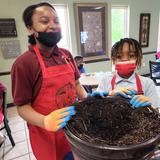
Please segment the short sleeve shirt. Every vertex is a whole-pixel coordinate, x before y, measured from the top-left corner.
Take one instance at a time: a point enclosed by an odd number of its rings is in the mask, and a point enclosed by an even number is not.
[[[40,90],[42,82],[42,73],[40,65],[36,55],[33,50],[32,46],[29,46],[29,50],[17,58],[12,67],[11,73],[12,85],[12,93],[15,105],[19,106],[30,103],[33,103]],[[56,45],[52,53],[48,52],[44,50],[40,50],[40,53],[45,64],[47,68],[48,67],[65,64],[66,63],[62,55],[63,54],[64,54],[70,58],[73,65],[75,69],[75,80],[78,80],[80,76],[78,69],[76,65],[70,52],[67,50],[60,48],[59,49]]]
[[[5,85],[1,83],[0,84],[0,99],[4,98],[3,97],[3,92],[6,92],[7,89]]]

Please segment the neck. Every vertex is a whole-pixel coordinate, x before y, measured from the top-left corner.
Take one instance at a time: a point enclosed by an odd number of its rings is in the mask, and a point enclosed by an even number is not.
[[[52,53],[53,50],[55,46],[51,47],[48,47],[44,45],[37,41],[36,44],[39,49],[44,50],[48,52]]]
[[[119,76],[125,79],[126,79],[130,78],[133,73],[134,72],[131,73],[127,75],[121,75],[118,73]]]

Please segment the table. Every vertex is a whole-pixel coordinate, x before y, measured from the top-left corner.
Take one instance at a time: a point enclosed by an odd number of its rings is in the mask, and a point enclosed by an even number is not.
[[[99,80],[95,77],[97,76],[95,76],[91,74],[92,75],[82,74],[79,80],[82,85],[96,86],[98,86],[99,82]]]
[[[89,73],[85,73],[81,74],[81,76],[79,80],[81,84],[81,85],[85,85],[90,86],[93,88],[94,88],[98,87],[99,83],[100,83],[102,78],[107,75],[107,76],[111,76],[113,73],[110,71],[106,72],[99,72]]]

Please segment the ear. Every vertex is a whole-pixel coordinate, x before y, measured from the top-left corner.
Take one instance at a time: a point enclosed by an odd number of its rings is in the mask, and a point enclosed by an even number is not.
[[[30,35],[34,34],[37,38],[38,34],[32,27],[28,26],[27,29]]]
[[[28,26],[27,25],[27,29],[30,35],[34,34],[34,31],[32,27]]]

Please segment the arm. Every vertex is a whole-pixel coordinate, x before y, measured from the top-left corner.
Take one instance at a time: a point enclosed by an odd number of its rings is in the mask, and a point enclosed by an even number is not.
[[[76,80],[76,93],[79,99],[82,99],[87,97],[87,93],[83,87],[80,83],[79,80]]]
[[[145,87],[144,94],[146,96],[150,98],[151,102],[153,107],[158,108],[160,108],[160,104],[159,97],[157,93],[157,91],[154,83],[151,79],[147,78],[148,80],[148,82]]]
[[[29,123],[35,125],[39,127],[44,128],[44,120],[45,116],[37,112],[32,108],[31,104],[24,104],[26,105],[19,106],[18,105],[17,110],[20,116]]]
[[[74,106],[65,107],[60,109],[58,109],[54,111],[47,115],[43,115],[35,111],[30,104],[27,104],[20,107],[19,105],[18,109],[17,109],[20,116],[29,123],[36,126],[43,128],[49,131],[54,131],[54,132],[64,127],[73,115],[75,115],[75,113]]]
[[[142,77],[141,75],[140,79],[141,77],[142,88],[143,86],[144,95],[137,95],[133,96],[130,102],[132,104],[133,108],[137,108],[142,107],[151,106],[155,108],[159,108],[160,106],[158,95],[154,84],[152,80],[146,77]]]
[[[100,81],[98,86],[96,90],[97,91],[101,92],[102,91],[110,92],[108,91],[112,90],[111,83],[111,82],[113,75],[108,75],[104,74]]]

